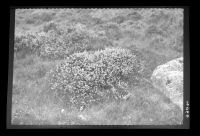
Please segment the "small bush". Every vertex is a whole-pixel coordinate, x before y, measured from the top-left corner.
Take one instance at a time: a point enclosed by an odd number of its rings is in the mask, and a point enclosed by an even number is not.
[[[65,101],[72,103],[75,107],[80,108],[84,106],[90,105],[91,103],[98,102],[105,99],[109,95],[116,99],[120,99],[124,97],[119,95],[127,94],[126,89],[128,87],[130,77],[133,81],[131,82],[137,81],[139,76],[140,64],[136,59],[135,55],[128,50],[118,48],[118,49],[111,48],[107,48],[107,49],[90,53],[89,52],[77,53],[71,55],[63,62],[56,67],[56,69],[49,71],[49,82],[52,90],[54,90],[59,96],[64,98]]]
[[[44,57],[50,59],[58,59],[62,58],[62,59],[68,55],[73,53],[76,52],[81,51],[79,52],[84,51],[89,42],[89,40],[88,36],[77,32],[73,32],[69,33],[65,32],[62,33],[64,34],[60,35],[54,31],[49,31],[44,37],[42,43],[43,41],[43,45],[41,48],[41,54],[40,52],[41,57]]]
[[[107,37],[110,39],[114,40],[118,40],[123,37],[122,36],[122,35],[118,24],[113,22],[109,22],[111,23],[102,24],[101,27],[105,30],[106,34],[106,38]]]
[[[43,31],[46,32],[50,31],[51,30],[57,31],[58,29],[58,24],[52,21],[51,21],[47,23],[43,26]]]
[[[17,35],[15,36],[14,51],[16,53],[22,54],[21,55],[22,59],[23,58],[28,54],[33,54],[38,52],[41,45],[38,43],[40,42],[38,38],[38,37],[39,36],[34,33],[24,33],[26,34]]]
[[[15,53],[21,53],[23,58],[27,54],[35,54],[43,58],[54,60],[57,59],[63,59],[71,54],[79,52],[88,51],[92,51],[104,49],[107,46],[112,46],[112,44],[104,34],[96,31],[87,30],[83,25],[68,26],[60,25],[56,24],[58,23],[51,22],[44,25],[43,31],[38,33],[27,33],[15,36],[15,43],[14,47],[15,49]]]
[[[115,22],[118,24],[124,23],[123,22],[127,19],[123,16],[117,16],[112,19],[114,23]]]

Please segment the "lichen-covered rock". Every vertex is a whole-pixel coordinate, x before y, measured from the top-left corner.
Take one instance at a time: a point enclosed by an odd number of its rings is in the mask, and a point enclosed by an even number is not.
[[[151,77],[152,82],[154,86],[163,92],[166,96],[170,98],[172,102],[178,105],[181,109],[183,112],[183,57],[181,57],[168,62],[168,63],[158,66],[154,71]]]

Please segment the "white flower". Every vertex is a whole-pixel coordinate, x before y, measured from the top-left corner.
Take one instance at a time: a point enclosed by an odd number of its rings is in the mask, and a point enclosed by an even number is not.
[[[61,113],[64,113],[65,110],[63,109],[61,109]]]

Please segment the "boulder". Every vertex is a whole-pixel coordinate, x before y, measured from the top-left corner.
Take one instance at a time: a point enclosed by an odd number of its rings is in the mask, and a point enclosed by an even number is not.
[[[181,57],[168,62],[165,64],[158,66],[154,71],[151,77],[151,80],[154,86],[164,93],[166,96],[170,98],[170,99],[173,103],[178,105],[181,109],[183,112],[183,57]]]

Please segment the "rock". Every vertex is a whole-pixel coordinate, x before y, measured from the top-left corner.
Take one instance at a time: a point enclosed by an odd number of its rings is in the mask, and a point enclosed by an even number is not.
[[[181,57],[168,62],[165,64],[158,66],[154,71],[151,77],[152,82],[154,86],[164,93],[167,97],[169,97],[172,102],[178,105],[181,109],[183,112],[183,58]]]

